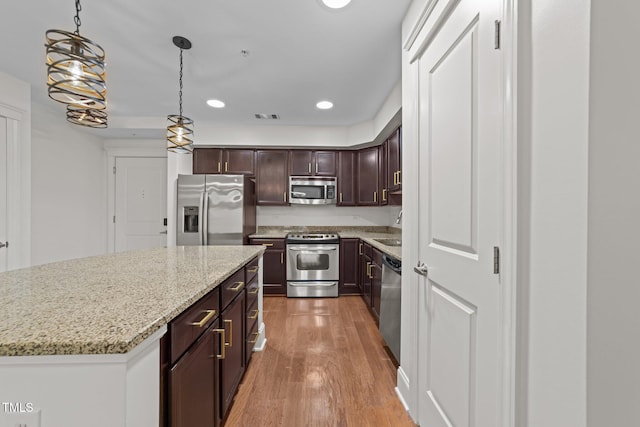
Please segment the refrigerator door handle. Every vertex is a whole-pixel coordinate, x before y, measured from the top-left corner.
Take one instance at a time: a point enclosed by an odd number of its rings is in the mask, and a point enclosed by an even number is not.
[[[208,223],[209,201],[209,195],[206,189],[203,193],[203,202],[204,200],[203,207],[203,231],[202,229],[203,235],[203,245],[208,245]]]
[[[200,245],[204,245],[204,240],[205,218],[205,213],[204,204],[205,192],[203,191],[200,195],[200,201],[199,205],[200,209],[199,218],[200,216],[200,222],[199,227],[200,225],[199,236],[199,243]]]

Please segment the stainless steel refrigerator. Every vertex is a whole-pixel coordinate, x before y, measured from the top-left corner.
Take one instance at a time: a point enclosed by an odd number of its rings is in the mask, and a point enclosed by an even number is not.
[[[250,178],[243,175],[179,175],[177,183],[177,245],[240,245],[248,243],[248,236],[256,232],[256,215],[255,182]]]

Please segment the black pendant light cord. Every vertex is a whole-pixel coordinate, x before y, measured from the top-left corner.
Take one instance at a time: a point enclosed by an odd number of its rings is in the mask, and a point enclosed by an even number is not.
[[[179,83],[179,115],[182,116],[182,93],[183,85],[182,81],[183,73],[183,50],[184,49],[180,48],[180,62]]]
[[[82,9],[81,7],[80,0],[76,0],[75,2],[76,8],[76,14],[74,18],[74,21],[76,25],[76,29],[75,34],[79,36],[79,30],[81,23],[80,16],[79,18],[79,13]]]

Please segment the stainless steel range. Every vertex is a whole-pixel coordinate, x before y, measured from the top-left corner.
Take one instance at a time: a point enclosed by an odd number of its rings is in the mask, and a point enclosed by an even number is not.
[[[337,234],[316,232],[312,233],[289,233],[286,238],[287,264],[287,297],[338,297],[339,267],[339,238]]]

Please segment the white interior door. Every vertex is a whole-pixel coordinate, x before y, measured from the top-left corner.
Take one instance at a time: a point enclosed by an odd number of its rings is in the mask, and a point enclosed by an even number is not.
[[[167,246],[167,229],[165,221],[167,217],[167,158],[117,157],[115,173],[115,252]]]
[[[500,3],[496,0],[450,0],[442,15],[441,26],[418,59],[419,81],[419,145],[421,164],[419,175],[419,260],[426,265],[420,273],[419,308],[419,423],[426,427],[495,427],[500,425],[500,406],[502,402],[500,356],[500,277],[493,272],[493,254],[499,240],[500,187],[499,177],[502,118],[501,69],[501,50],[494,50],[494,21],[500,17]]]
[[[7,243],[8,237],[7,220],[8,208],[7,185],[7,173],[8,169],[7,160],[7,118],[0,116],[0,272],[3,272],[7,270],[8,260],[8,250]]]

